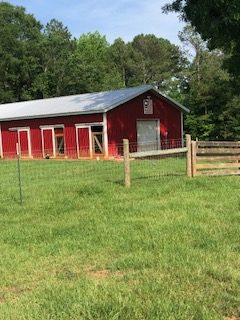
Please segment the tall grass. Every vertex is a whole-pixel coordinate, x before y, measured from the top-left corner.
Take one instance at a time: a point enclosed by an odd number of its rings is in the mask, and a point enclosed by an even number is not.
[[[54,319],[58,320],[73,319],[222,319],[225,317],[240,316],[240,190],[239,177],[202,177],[191,179],[184,176],[184,161],[180,159],[166,160],[159,162],[135,162],[131,164],[133,180],[131,189],[126,190],[122,183],[122,163],[97,161],[90,166],[89,162],[44,162],[36,161],[22,162],[23,206],[19,206],[16,170],[16,161],[0,162],[0,221],[1,225],[0,242],[0,319]]]

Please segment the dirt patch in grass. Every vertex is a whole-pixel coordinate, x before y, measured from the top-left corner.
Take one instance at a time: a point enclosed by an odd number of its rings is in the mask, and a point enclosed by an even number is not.
[[[225,317],[224,320],[240,320],[240,317],[237,317],[234,316],[230,317]]]
[[[93,279],[100,280],[102,280],[113,277],[122,277],[126,274],[122,272],[111,272],[110,270],[104,269],[100,270],[88,269],[86,271],[87,276]]]
[[[23,294],[32,290],[30,287],[23,288],[15,286],[10,287],[0,288],[0,304],[6,303],[7,301],[18,297]]]
[[[110,277],[111,274],[110,274],[109,270],[98,270],[96,271],[88,271],[87,274],[89,277],[97,279],[106,279],[106,278]]]
[[[0,304],[2,304],[6,302],[6,298],[5,298],[1,296],[0,297]]]

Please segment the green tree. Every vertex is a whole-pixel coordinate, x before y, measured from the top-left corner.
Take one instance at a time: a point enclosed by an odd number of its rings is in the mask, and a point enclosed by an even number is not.
[[[72,93],[71,91],[75,92],[74,84],[72,58],[76,46],[76,42],[72,37],[67,27],[57,20],[53,19],[48,23],[44,29],[42,45],[42,62],[41,60],[42,71],[34,83],[34,88],[36,92],[43,97],[48,97],[59,96]]]
[[[180,14],[181,17],[184,21],[189,22],[195,27],[197,31],[205,41],[208,41],[208,44],[211,49],[221,48],[229,55],[228,64],[229,70],[234,74],[240,75],[240,39],[239,35],[240,31],[240,0],[210,0],[212,1],[204,0],[173,0],[163,8],[165,12],[174,11]]]
[[[36,78],[41,72],[41,67],[40,63],[41,57],[41,42],[42,36],[41,31],[42,25],[31,15],[26,13],[23,7],[14,6],[5,2],[1,2],[0,5],[0,103],[25,100],[30,99],[35,97],[32,91],[32,86]]]
[[[75,78],[78,78],[78,84],[79,92],[91,92],[111,89],[112,88],[119,87],[120,79],[120,75],[113,70],[112,69],[108,61],[108,57],[109,45],[107,41],[105,36],[103,36],[98,32],[82,34],[77,42],[77,46],[73,61],[75,65]]]
[[[154,83],[157,87],[162,87],[164,83],[171,78],[177,76],[180,71],[182,67],[183,58],[180,51],[178,47],[172,44],[166,39],[158,38],[154,35],[144,35],[142,34],[137,36],[133,40],[132,45],[135,50],[139,52],[139,57],[138,65],[141,72],[141,79],[144,84],[149,83]]]
[[[127,75],[129,67],[130,54],[129,47],[121,38],[117,38],[111,46],[110,45],[108,56],[109,54],[109,60],[110,64],[112,64],[113,68],[117,71],[120,76],[121,80],[121,85],[124,87],[128,86],[127,85]]]
[[[224,54],[219,51],[209,51],[198,33],[195,32],[194,28],[187,26],[180,34],[180,38],[184,43],[187,46],[194,50],[194,57],[188,71],[188,89],[185,96],[185,104],[190,108],[191,112],[186,121],[187,129],[194,137],[198,137],[202,139],[218,139],[222,137],[221,130],[222,121],[221,120],[221,115],[224,110],[227,103],[231,97],[231,86],[229,74],[223,69]]]
[[[212,47],[215,48],[223,47],[228,48],[234,43],[240,43],[239,35],[240,29],[240,2],[237,0],[210,0],[212,1],[204,0],[175,0],[163,7],[165,12],[172,11],[178,12],[185,21],[191,23],[201,35],[202,39],[209,42]]]
[[[222,113],[220,114],[219,119],[221,124],[219,128],[219,136],[226,140],[240,140],[240,96],[233,96],[233,98],[228,101]]]

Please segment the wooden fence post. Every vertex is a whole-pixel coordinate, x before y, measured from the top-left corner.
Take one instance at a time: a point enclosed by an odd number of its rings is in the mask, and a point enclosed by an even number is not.
[[[130,171],[130,165],[129,148],[129,140],[127,139],[123,139],[123,145],[124,163],[124,179],[125,187],[129,188],[131,184]]]
[[[21,173],[20,160],[20,150],[19,145],[20,144],[16,143],[16,149],[17,161],[18,175],[19,191],[20,202],[21,206],[23,204],[22,189]]]
[[[192,177],[192,161],[191,144],[191,135],[187,134],[186,135],[186,141],[187,153],[187,157],[186,161],[187,165],[187,175],[188,177]]]
[[[196,157],[197,153],[197,143],[196,141],[192,141],[191,143],[192,157],[192,175],[194,178],[197,174],[197,172],[196,165],[197,161]]]

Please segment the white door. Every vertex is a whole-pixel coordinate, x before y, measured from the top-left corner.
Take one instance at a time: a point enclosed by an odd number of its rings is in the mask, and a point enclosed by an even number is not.
[[[142,121],[137,121],[137,127],[138,147],[138,151],[145,151],[158,150],[160,145],[160,128],[159,121],[157,120],[140,120]]]

